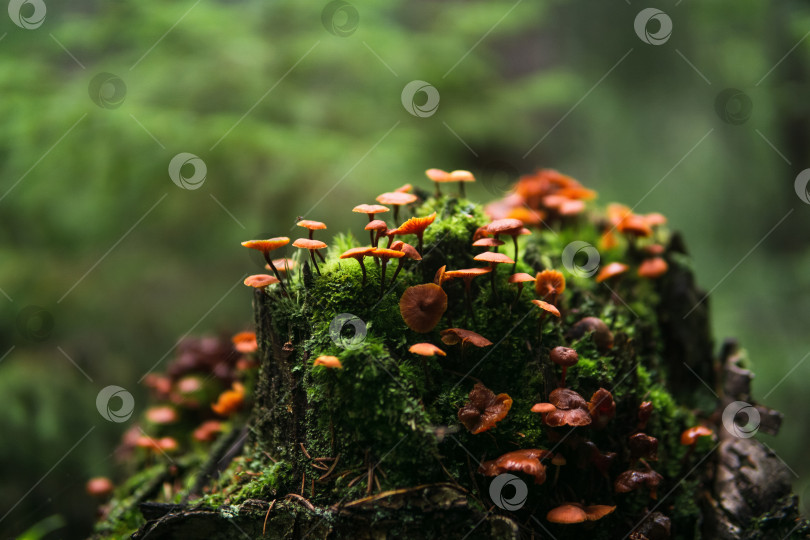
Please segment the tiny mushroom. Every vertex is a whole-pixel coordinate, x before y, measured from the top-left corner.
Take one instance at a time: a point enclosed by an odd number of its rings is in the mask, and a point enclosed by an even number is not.
[[[493,221],[488,225],[486,227],[487,232],[493,235],[497,240],[500,234],[508,235],[512,237],[514,246],[514,252],[513,256],[515,266],[518,259],[518,244],[517,237],[524,234],[531,234],[528,230],[524,229],[524,225],[521,220],[512,218],[506,218]]]
[[[384,213],[389,211],[388,207],[380,205],[365,204],[361,204],[354,207],[352,211],[355,213],[362,213],[368,215],[368,221],[370,222],[374,220],[376,214],[380,213]]]
[[[448,182],[453,181],[450,177],[450,173],[440,169],[432,168],[425,171],[426,176],[432,181],[433,181],[436,189],[435,194],[437,198],[441,196],[439,184]]]
[[[643,278],[656,279],[664,275],[668,270],[668,263],[661,257],[652,257],[654,258],[645,259],[638,268],[638,275]]]
[[[211,405],[211,409],[220,416],[229,416],[236,412],[243,405],[245,394],[245,388],[240,382],[234,382],[231,389],[224,391],[218,397],[217,402]]]
[[[694,447],[700,437],[708,437],[713,435],[713,430],[705,426],[699,425],[688,428],[682,433],[680,439],[681,445]]]
[[[615,416],[616,410],[616,405],[611,392],[603,388],[599,388],[592,396],[588,404],[588,408],[593,422],[593,426],[597,429],[603,429],[611,419]]]
[[[657,488],[663,479],[661,475],[651,469],[646,471],[632,470],[628,470],[621,473],[614,482],[614,489],[616,493],[627,493],[646,486],[650,491],[650,497],[657,500]]]
[[[111,495],[114,490],[114,484],[106,477],[94,477],[87,481],[85,488],[88,495],[100,498],[105,498]]]
[[[381,267],[380,290],[380,296],[382,299],[385,289],[385,282],[386,268],[389,260],[393,258],[399,259],[405,256],[403,252],[390,249],[376,248],[371,253],[372,256],[380,260]]]
[[[513,273],[508,279],[508,284],[517,284],[518,292],[513,302],[510,307],[510,311],[517,303],[522,293],[524,286],[523,284],[529,282],[535,282],[535,277],[527,273]]]
[[[551,461],[551,463],[555,466],[555,470],[554,483],[556,485],[559,476],[560,468],[566,465],[567,461],[563,455],[558,453],[559,454],[555,454]]]
[[[459,186],[459,193],[462,198],[466,197],[465,190],[465,183],[470,182],[475,182],[475,179],[472,173],[466,170],[455,170],[449,173],[449,177],[450,181],[454,181],[458,182]]]
[[[577,352],[573,349],[567,347],[559,346],[552,349],[550,353],[550,358],[552,362],[562,367],[562,375],[560,385],[561,389],[565,387],[567,368],[576,365],[579,359]]]
[[[613,347],[614,338],[612,333],[603,321],[595,317],[585,317],[573,325],[566,334],[567,338],[578,339],[588,334],[592,334],[594,342],[598,350],[603,353]]]
[[[265,274],[255,274],[247,277],[243,282],[246,286],[261,289],[274,284],[279,283],[279,279],[274,276],[269,275]]]
[[[497,476],[506,472],[520,472],[532,476],[535,484],[543,484],[546,479],[546,466],[540,461],[551,455],[550,451],[542,449],[521,449],[504,454],[495,460],[485,461],[479,466],[478,472],[486,476]]]
[[[600,283],[611,279],[624,273],[629,269],[628,265],[618,262],[613,262],[606,265],[600,270],[595,279],[597,283]]]
[[[586,521],[596,521],[611,513],[615,510],[616,506],[598,505],[583,506],[577,503],[563,503],[563,504],[549,511],[546,517],[549,522],[560,524],[574,524]]]
[[[311,220],[301,219],[295,225],[308,229],[308,239],[311,240],[313,239],[313,234],[315,230],[323,230],[327,228],[325,224],[321,222]],[[320,252],[316,252],[323,263],[325,260],[323,256]]]
[[[387,234],[388,228],[386,222],[382,220],[373,220],[368,223],[364,228],[364,229],[369,231],[372,246],[375,248],[377,247],[381,238]],[[376,235],[374,234],[376,230]]]
[[[643,401],[639,406],[637,413],[638,421],[637,426],[637,430],[641,431],[645,429],[653,411],[653,405],[651,401]]]
[[[474,260],[489,263],[492,269],[491,276],[491,285],[493,294],[497,297],[497,291],[495,287],[495,264],[515,264],[514,260],[503,254],[489,251],[478,254],[474,258]]]
[[[363,262],[363,258],[370,255],[374,251],[375,247],[360,247],[349,249],[339,256],[340,259],[354,258],[360,266],[362,271],[362,280],[361,287],[365,287],[367,273]]]
[[[556,388],[549,396],[549,403],[537,403],[532,407],[531,412],[539,413],[543,415],[544,421],[549,427],[558,427],[566,425],[571,426],[583,426],[590,425],[592,421],[589,413],[587,404],[582,396],[572,390],[564,388]]]
[[[334,356],[323,355],[316,358],[313,363],[313,367],[320,366],[332,369],[342,369],[342,364],[338,358]]]
[[[177,411],[173,406],[154,406],[149,408],[148,408],[145,414],[147,421],[153,424],[160,425],[165,425],[177,422],[179,418]]]
[[[270,252],[281,247],[288,244],[291,240],[287,237],[278,237],[265,240],[251,240],[242,242],[243,246],[248,248],[257,250],[262,253],[267,264],[273,272],[276,277],[281,283],[282,289],[285,289],[284,284],[281,280],[281,276],[278,271],[269,255]]]
[[[441,349],[435,345],[428,343],[422,342],[410,346],[409,351],[410,352],[417,355],[430,357],[435,356],[446,356],[446,353]]]
[[[471,282],[476,277],[492,272],[492,267],[487,267],[485,268],[474,268],[448,271],[442,272],[442,282],[456,278],[460,278],[464,281],[465,287],[465,301],[467,305],[467,312],[470,318],[474,317],[471,300]]]
[[[419,333],[426,333],[432,330],[437,325],[447,308],[447,295],[441,287],[433,283],[428,283],[410,287],[404,291],[399,304],[401,315],[406,325],[412,330]]]
[[[550,313],[555,316],[559,318],[562,316],[558,308],[554,305],[547,302],[541,300],[533,299],[532,303],[539,307],[544,312]],[[545,314],[543,312],[543,317]]]
[[[403,242],[397,242],[392,245],[392,249],[403,252],[405,256],[400,258],[394,274],[391,279],[391,285],[393,286],[396,281],[396,279],[402,268],[406,259],[417,261],[421,261],[422,258],[418,251],[411,245]]]
[[[223,423],[217,420],[208,420],[199,425],[193,432],[193,438],[200,442],[211,442],[215,440],[223,430]]]
[[[658,442],[657,438],[648,435],[643,433],[635,433],[629,437],[628,447],[633,458],[640,459],[644,459],[652,461],[657,461]]]
[[[237,334],[232,337],[232,342],[236,350],[241,353],[246,354],[253,353],[258,349],[257,338],[255,332],[247,331],[237,333]]]
[[[538,296],[543,300],[556,306],[559,295],[565,291],[566,282],[562,273],[555,270],[545,270],[536,274],[535,283],[535,290]]]
[[[461,354],[463,359],[464,352],[467,345],[471,344],[476,347],[481,348],[491,346],[493,343],[484,337],[472,331],[459,328],[451,328],[440,331],[442,342],[450,346],[458,344],[461,344]]]
[[[484,237],[486,238],[481,238],[473,242],[473,247],[480,247],[493,248],[497,253],[497,248],[505,243],[501,240],[490,237]]]
[[[315,267],[318,274],[320,275],[321,273],[314,255],[315,251],[326,248],[328,244],[317,240],[313,240],[302,238],[298,238],[293,244],[293,246],[301,249],[305,249],[309,251],[312,263]]]
[[[397,192],[388,192],[382,194],[376,198],[377,202],[386,205],[394,205],[394,211],[393,215],[395,224],[398,223],[399,207],[410,204],[416,201],[418,198],[417,196],[409,193]]]
[[[273,266],[279,270],[279,272],[282,272],[286,274],[295,269],[298,263],[293,259],[285,258],[272,259]],[[271,269],[270,265],[266,263],[265,267],[269,270]]]
[[[389,231],[389,235],[406,235],[413,234],[417,236],[418,242],[418,250],[421,254],[423,247],[423,236],[425,229],[433,223],[436,217],[436,212],[433,213],[425,217],[414,217],[409,219],[397,228],[393,230]]]
[[[496,423],[502,420],[507,416],[512,404],[511,396],[503,393],[497,395],[481,383],[476,383],[470,392],[468,402],[458,410],[458,420],[473,434],[478,434],[495,427]]]

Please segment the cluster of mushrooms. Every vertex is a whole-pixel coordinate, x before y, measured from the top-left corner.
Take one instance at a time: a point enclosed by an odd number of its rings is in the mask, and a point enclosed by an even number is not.
[[[515,291],[509,303],[510,312],[516,305],[526,284],[532,284],[537,298],[530,300],[537,307],[540,324],[549,318],[562,318],[558,302],[567,285],[563,273],[548,268],[534,275],[516,271],[519,252],[518,236],[531,234],[529,227],[544,227],[574,219],[585,210],[585,202],[596,195],[571,177],[547,169],[520,178],[512,194],[485,207],[492,221],[474,232],[471,247],[483,250],[474,256],[480,267],[457,269],[439,268],[432,282],[408,287],[401,296],[399,306],[404,323],[415,333],[430,333],[447,314],[448,298],[445,288],[455,279],[463,282],[467,322],[474,321],[470,285],[477,278],[488,274],[493,295],[497,299],[497,265],[512,265],[507,282]],[[363,272],[362,286],[366,286],[367,277],[364,259],[371,256],[381,267],[379,288],[381,297],[395,281],[406,260],[421,261],[424,231],[436,220],[436,213],[399,222],[400,207],[414,204],[419,198],[409,184],[376,198],[377,204],[360,204],[352,210],[368,217],[369,245],[346,250],[339,259],[355,259]],[[536,403],[530,411],[541,415],[556,449],[574,430],[565,435],[554,430],[565,427],[604,430],[616,414],[616,404],[610,391],[601,387],[588,400],[565,385],[567,371],[579,362],[577,350],[559,345],[551,349],[547,360],[562,369],[558,387],[550,393],[546,402]],[[634,270],[641,278],[658,279],[668,271],[657,227],[667,221],[661,214],[638,215],[624,205],[609,205],[605,219],[599,224],[602,230],[600,249],[609,251],[619,243],[617,232],[628,241],[628,249],[639,266]],[[629,436],[630,468],[611,480],[616,494],[646,489],[654,500],[663,477],[648,464],[657,460],[658,440],[644,432],[653,409],[652,401],[644,401],[638,408],[636,430]],[[470,392],[468,401],[458,411],[458,421],[475,436],[494,428],[509,413],[513,400],[506,393],[496,394],[479,381]],[[568,462],[562,452],[531,448],[512,451],[481,464],[477,472],[488,477],[508,472],[520,472],[532,478],[534,485],[546,482],[546,467],[550,463],[558,469]],[[271,252],[291,242],[287,237],[245,241],[242,245],[260,251],[273,275],[263,274],[247,277],[245,285],[261,288],[277,284],[286,292],[284,278],[297,264],[291,259],[272,259]],[[598,520],[614,511],[616,506],[570,502],[548,511],[548,522],[567,524]],[[613,348],[613,334],[603,320],[587,316],[570,327],[565,336],[574,340],[590,336],[601,355]],[[448,318],[448,327],[439,333],[445,346],[459,346],[462,358],[467,347],[492,347],[492,341],[469,329],[455,327]],[[320,222],[302,219],[296,224],[308,230],[308,237],[295,240],[292,246],[308,251],[311,263],[320,275],[316,255],[328,245],[312,238],[314,231],[327,228]],[[602,451],[592,442],[575,436],[592,465],[607,479],[618,454]],[[441,183],[457,183],[462,197],[465,184],[475,180],[470,172],[428,169],[426,175],[435,185],[436,197],[441,197]],[[623,262],[607,263],[595,277],[595,282],[618,282],[631,267]],[[410,353],[423,357],[446,356],[446,352],[437,344],[422,341],[409,346]],[[692,448],[700,437],[714,435],[708,427],[696,426],[683,433],[681,443]],[[334,356],[318,356],[313,365],[341,370],[341,360]],[[386,283],[386,267],[391,259],[399,260],[390,282]],[[507,236],[512,240],[511,256],[498,251]],[[393,228],[378,216],[388,213],[393,206]],[[414,235],[416,246],[395,238]]]

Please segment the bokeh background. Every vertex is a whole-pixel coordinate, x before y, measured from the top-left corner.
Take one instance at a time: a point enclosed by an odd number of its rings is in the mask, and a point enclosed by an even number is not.
[[[89,533],[96,504],[83,493],[88,476],[117,475],[111,453],[127,425],[104,421],[94,406],[98,390],[112,383],[124,387],[142,404],[146,391],[138,381],[152,366],[162,367],[185,334],[231,333],[251,326],[250,292],[239,282],[259,267],[238,242],[255,237],[290,235],[297,215],[328,222],[330,233],[361,227],[349,208],[404,183],[427,184],[422,172],[429,167],[471,169],[480,180],[469,192],[482,201],[501,195],[516,176],[539,167],[557,168],[600,192],[599,204],[620,200],[640,212],[663,211],[688,242],[700,284],[710,292],[715,337],[739,336],[756,371],[755,398],[786,413],[780,436],[757,435],[795,471],[795,491],[810,496],[808,377],[810,346],[810,206],[797,195],[793,181],[810,163],[810,7],[806,2],[598,0],[318,2],[226,0],[10,1],[8,18],[0,12],[0,395],[0,536],[37,538],[61,523],[53,538],[81,537]],[[183,151],[199,156],[207,170],[204,182],[186,190],[175,185],[167,172],[171,159]],[[426,81],[440,93],[439,108],[420,118],[403,107],[402,89],[412,80]],[[641,9],[653,6],[673,24],[668,39],[641,39],[668,33],[659,16],[637,32],[633,24]],[[421,107],[427,95],[419,92],[412,103]]]

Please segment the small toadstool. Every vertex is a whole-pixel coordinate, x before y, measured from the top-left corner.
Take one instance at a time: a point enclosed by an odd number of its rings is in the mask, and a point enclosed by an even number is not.
[[[433,283],[428,283],[410,287],[404,291],[399,303],[401,315],[406,325],[412,330],[419,333],[426,333],[432,330],[437,325],[447,308],[447,295],[441,287]]]
[[[497,395],[481,383],[476,383],[470,392],[468,402],[458,410],[458,420],[473,434],[479,434],[495,427],[496,423],[502,420],[507,416],[512,404],[511,396],[503,393]]]

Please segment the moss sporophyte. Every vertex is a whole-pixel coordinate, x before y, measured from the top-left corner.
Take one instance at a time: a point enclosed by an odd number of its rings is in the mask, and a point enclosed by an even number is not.
[[[243,246],[261,251],[272,274],[250,276],[244,283],[254,291],[257,333],[242,332],[230,342],[215,339],[186,346],[164,374],[149,379],[156,402],[171,411],[153,409],[143,434],[127,435],[125,442],[133,462],[152,465],[163,451],[175,461],[114,492],[117,502],[137,505],[147,499],[211,512],[260,534],[289,537],[377,527],[412,536],[423,512],[461,512],[429,527],[458,526],[460,538],[482,524],[495,531],[490,515],[511,520],[530,533],[566,538],[641,538],[654,529],[660,537],[693,538],[700,510],[692,499],[707,477],[698,445],[716,438],[709,413],[698,419],[688,393],[675,394],[669,382],[677,366],[667,362],[663,345],[670,330],[659,318],[672,276],[688,275],[681,258],[671,253],[671,237],[660,214],[639,215],[618,204],[600,212],[594,193],[569,176],[547,169],[519,178],[512,193],[484,208],[466,199],[465,186],[475,180],[471,172],[430,169],[425,174],[435,185],[435,195],[408,184],[348,210],[368,216],[354,233],[370,242],[363,246],[350,235],[339,235],[330,246],[312,236],[327,225],[301,217],[297,223],[309,232],[279,259],[270,259],[291,241],[285,237],[243,242]],[[602,269],[585,274],[567,269],[562,252],[574,240],[602,248]],[[108,511],[109,519],[98,525],[101,536],[144,524],[134,513]],[[507,504],[496,488],[505,474],[518,480],[521,504]],[[691,468],[694,490],[673,490]],[[91,491],[104,496],[110,487],[95,478]],[[655,502],[661,491],[669,495],[664,505]],[[425,500],[456,502],[431,507]]]

